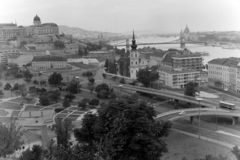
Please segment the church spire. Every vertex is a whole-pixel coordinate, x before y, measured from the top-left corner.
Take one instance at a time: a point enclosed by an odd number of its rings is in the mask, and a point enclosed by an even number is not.
[[[136,50],[137,47],[135,39],[134,30],[133,32],[132,45],[131,46],[132,50]]]

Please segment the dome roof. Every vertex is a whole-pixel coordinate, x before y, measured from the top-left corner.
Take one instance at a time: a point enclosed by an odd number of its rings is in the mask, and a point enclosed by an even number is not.
[[[40,19],[37,14],[34,18],[34,21],[40,21]]]

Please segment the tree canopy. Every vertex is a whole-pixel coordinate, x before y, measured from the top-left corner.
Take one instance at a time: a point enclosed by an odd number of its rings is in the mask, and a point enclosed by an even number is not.
[[[61,82],[63,79],[61,74],[59,73],[54,72],[54,73],[50,75],[48,81],[50,85],[57,85],[61,84]]]
[[[143,69],[140,69],[137,73],[137,80],[142,83],[145,87],[149,87],[151,84],[153,82],[159,79],[159,73],[157,71],[153,70],[148,67],[147,67]]]
[[[188,96],[196,97],[194,96],[196,96],[196,92],[198,92],[196,83],[192,81],[191,81],[186,84],[186,85],[184,94]]]
[[[56,48],[61,49],[65,48],[64,42],[63,42],[59,40],[57,42],[56,40],[54,44]]]
[[[167,146],[161,138],[161,137],[168,136],[171,125],[171,122],[157,121],[155,120],[156,112],[153,107],[149,106],[145,101],[137,101],[128,96],[124,96],[117,100],[112,100],[107,104],[103,105],[97,114],[93,114],[89,113],[84,116],[82,123],[82,128],[74,130],[74,134],[77,140],[81,143],[85,143],[94,146],[93,149],[96,149],[98,154],[101,158],[105,159],[118,160],[132,159],[147,160],[145,159],[157,160],[161,157],[163,152],[167,152]]]
[[[8,155],[13,154],[15,150],[19,149],[23,143],[21,139],[22,134],[20,129],[22,128],[20,127],[18,127],[15,122],[15,121],[12,120],[9,124],[9,126],[7,125],[2,125],[4,124],[0,123],[0,157],[6,157],[6,155]]]
[[[29,82],[31,82],[31,80],[33,76],[28,69],[24,71],[23,72],[24,81]]]
[[[74,80],[71,80],[67,87],[68,91],[73,94],[77,94],[77,93],[81,92],[81,84],[79,84],[79,82],[73,79]]]

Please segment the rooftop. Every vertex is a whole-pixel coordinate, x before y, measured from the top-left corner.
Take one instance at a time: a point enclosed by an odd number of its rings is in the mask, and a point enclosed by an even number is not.
[[[32,61],[34,62],[39,61],[67,61],[65,58],[57,56],[35,56]]]

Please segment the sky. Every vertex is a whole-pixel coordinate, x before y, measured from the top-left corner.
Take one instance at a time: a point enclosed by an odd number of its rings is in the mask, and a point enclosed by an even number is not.
[[[0,0],[0,23],[15,23],[16,19],[17,24],[25,26],[33,24],[33,19],[36,14],[40,17],[42,23],[53,22],[59,25],[66,25],[70,27],[77,27],[88,30],[118,32],[125,32],[134,30],[137,31],[145,31],[163,33],[178,33],[188,25],[189,29],[194,32],[199,31],[226,31],[233,30],[240,31],[240,0]]]

